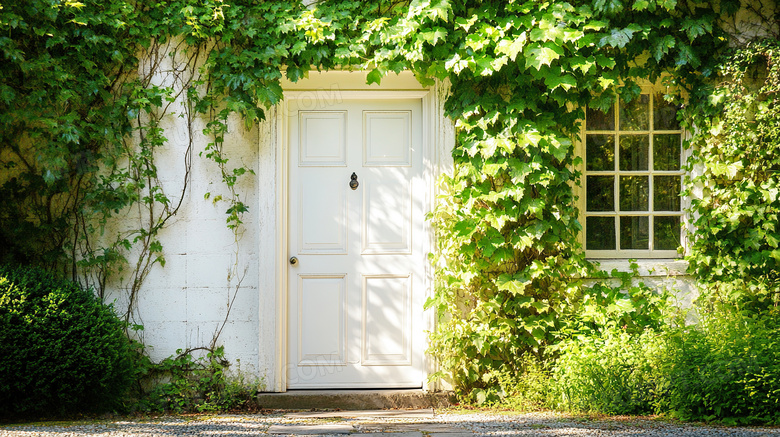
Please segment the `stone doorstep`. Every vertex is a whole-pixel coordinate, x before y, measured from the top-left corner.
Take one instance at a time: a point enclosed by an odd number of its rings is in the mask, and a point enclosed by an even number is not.
[[[420,409],[443,408],[452,405],[453,401],[452,394],[448,392],[425,392],[419,389],[407,389],[401,390],[392,389],[388,390],[291,390],[284,393],[261,393],[257,395],[258,404],[267,409],[276,409],[305,410],[314,409],[367,410],[390,409]]]

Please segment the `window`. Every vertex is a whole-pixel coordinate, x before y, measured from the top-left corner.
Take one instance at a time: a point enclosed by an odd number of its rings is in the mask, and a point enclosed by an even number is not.
[[[585,250],[589,257],[656,258],[675,257],[680,244],[682,212],[680,193],[682,180],[681,153],[682,132],[677,121],[677,108],[664,100],[662,93],[644,93],[629,103],[621,101],[606,113],[593,109],[587,109],[584,133],[584,204]]]

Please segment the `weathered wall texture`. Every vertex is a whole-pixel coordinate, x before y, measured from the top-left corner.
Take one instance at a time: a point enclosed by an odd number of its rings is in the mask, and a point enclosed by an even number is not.
[[[169,108],[161,123],[169,142],[155,152],[160,181],[169,199],[174,202],[183,195],[182,207],[160,235],[166,265],[155,264],[139,290],[130,321],[145,327],[137,335],[147,346],[152,359],[158,361],[175,354],[177,350],[210,346],[216,337],[216,346],[223,345],[235,371],[239,359],[241,371],[259,375],[259,300],[260,278],[259,241],[268,211],[258,199],[258,181],[273,179],[273,168],[258,167],[258,138],[260,131],[257,126],[247,130],[243,121],[237,117],[230,119],[224,145],[225,155],[229,158],[228,169],[238,166],[246,166],[256,171],[257,176],[248,174],[239,181],[237,191],[250,210],[244,217],[238,240],[226,223],[228,203],[214,199],[230,197],[218,167],[213,161],[199,155],[213,139],[203,134],[206,119],[189,115],[184,104],[185,96],[180,94]],[[152,85],[172,86],[178,93],[189,79],[188,72],[182,69],[184,53],[177,53],[172,57],[164,55],[141,65],[142,74],[153,70]],[[122,281],[109,286],[107,302],[115,301],[118,311],[127,308],[132,277],[137,251],[129,257],[130,264],[122,274]],[[129,211],[114,230],[118,232],[138,225],[147,211]],[[185,185],[188,168],[191,173]]]
[[[720,24],[723,29],[731,35],[733,45],[741,45],[752,39],[759,37],[777,37],[780,33],[780,23],[776,18],[779,12],[776,0],[741,0],[741,9],[732,17],[723,17]]]

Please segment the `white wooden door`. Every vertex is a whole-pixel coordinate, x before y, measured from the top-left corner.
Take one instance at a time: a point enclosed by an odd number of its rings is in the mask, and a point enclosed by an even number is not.
[[[422,386],[424,345],[422,314],[425,264],[424,225],[425,182],[423,176],[422,103],[420,99],[358,99],[313,104],[311,100],[291,99],[288,104],[289,195],[288,253],[296,262],[288,264],[288,341],[287,374],[288,388],[418,387]],[[358,186],[354,189],[349,186],[354,173]]]

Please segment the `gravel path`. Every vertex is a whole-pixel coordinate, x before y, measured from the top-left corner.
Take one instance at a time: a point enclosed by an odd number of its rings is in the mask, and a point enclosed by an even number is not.
[[[595,436],[603,437],[654,436],[712,437],[719,436],[749,437],[780,436],[780,427],[727,427],[680,424],[642,418],[615,418],[595,420],[562,416],[552,413],[534,413],[516,414],[484,413],[466,414],[453,412],[436,415],[432,418],[387,418],[369,417],[347,418],[306,418],[286,417],[282,414],[169,417],[147,420],[127,420],[11,425],[0,426],[0,437],[60,437],[83,436],[106,437],[130,437],[230,436],[243,437],[262,435],[283,436],[287,429],[295,429],[294,435],[329,434],[348,433],[349,437],[364,437],[368,434],[379,434],[383,437],[455,437],[482,436]]]

